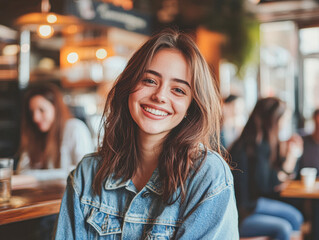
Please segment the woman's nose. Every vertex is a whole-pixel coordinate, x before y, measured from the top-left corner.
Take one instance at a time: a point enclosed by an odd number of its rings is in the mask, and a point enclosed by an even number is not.
[[[157,89],[152,95],[152,100],[156,101],[160,103],[165,103],[167,100],[167,95],[166,91],[164,87],[161,87]]]

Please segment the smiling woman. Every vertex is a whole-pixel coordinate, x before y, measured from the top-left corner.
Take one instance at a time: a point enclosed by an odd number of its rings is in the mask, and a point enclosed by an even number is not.
[[[104,127],[105,131],[102,143],[97,153],[86,157],[71,175],[62,203],[57,226],[56,239],[63,239],[67,236],[73,239],[214,239],[238,239],[237,212],[234,195],[232,174],[226,162],[220,155],[219,137],[221,109],[218,91],[207,64],[193,41],[188,35],[168,29],[150,38],[132,57],[109,94],[104,110],[105,120]]]
[[[30,99],[30,101],[29,106],[33,121],[41,132],[48,132],[52,125],[54,121],[55,115],[55,109],[53,104],[48,100],[42,96],[41,95],[37,95]]]
[[[19,160],[17,172],[21,174],[28,174],[33,176],[40,180],[56,178],[61,178],[65,179],[70,171],[72,170],[85,154],[93,151],[93,145],[91,136],[89,131],[85,124],[79,120],[71,117],[68,107],[64,104],[62,94],[56,86],[49,84],[36,84],[30,86],[26,92],[24,98],[24,105],[22,123],[22,131],[20,151],[21,155]]]
[[[166,49],[161,49],[154,57],[147,68],[141,80],[137,85],[135,91],[129,95],[128,103],[130,112],[133,119],[138,126],[138,134],[141,139],[143,134],[157,135],[158,141],[160,141],[174,128],[182,121],[192,100],[192,93],[190,87],[191,78],[186,60],[182,53],[176,50]]]

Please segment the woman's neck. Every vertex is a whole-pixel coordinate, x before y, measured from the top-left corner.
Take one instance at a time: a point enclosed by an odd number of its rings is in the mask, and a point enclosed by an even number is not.
[[[147,170],[145,171],[150,171],[149,167],[153,166],[153,170],[157,167],[159,155],[162,149],[162,145],[163,139],[156,136],[148,135],[141,133],[138,137],[139,159],[140,157],[140,168]]]
[[[146,184],[149,180],[152,175],[158,164],[158,158],[160,153],[162,149],[162,145],[163,139],[156,136],[148,135],[141,133],[138,137],[139,159],[139,164],[135,174],[132,179],[135,186],[138,190],[141,190]]]

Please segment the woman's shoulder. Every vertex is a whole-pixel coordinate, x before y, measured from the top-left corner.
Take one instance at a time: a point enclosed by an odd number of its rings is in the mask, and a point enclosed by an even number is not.
[[[221,155],[214,151],[208,151],[206,156],[199,171],[200,172],[202,172],[202,174],[206,174],[209,176],[211,176],[211,180],[215,180],[214,181],[218,180],[222,182],[231,183],[232,183],[232,176],[229,165],[226,161]]]
[[[85,155],[81,161],[80,161],[75,170],[74,169],[70,176],[72,180],[74,185],[80,190],[84,185],[91,186],[94,178],[98,169],[99,163],[101,160],[100,154],[96,153],[92,153]]]
[[[217,152],[208,151],[206,157],[202,161],[200,167],[194,176],[192,182],[191,180],[191,185],[196,188],[204,189],[207,193],[209,195],[217,193],[218,191],[222,191],[223,189],[233,185],[233,177],[228,164]]]
[[[101,160],[101,159],[100,155],[96,152],[92,153],[90,153],[85,155],[81,161],[79,163],[76,169],[76,170],[81,171],[88,171],[90,169],[96,169],[98,165]]]
[[[225,160],[216,152],[208,151],[205,158],[198,162],[200,165],[200,167],[190,179],[187,193],[185,202],[191,202],[191,205],[196,205],[207,200],[211,199],[225,191],[232,192],[233,190],[233,177],[230,168]],[[227,201],[224,197],[219,201]]]

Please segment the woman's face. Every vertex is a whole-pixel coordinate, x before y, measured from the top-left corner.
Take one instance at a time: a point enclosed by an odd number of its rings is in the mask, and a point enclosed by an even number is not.
[[[181,122],[187,113],[187,110],[192,100],[191,79],[189,68],[185,58],[179,51],[172,49],[163,49],[156,53],[139,82],[134,92],[129,95],[128,105],[131,116],[138,126],[140,134],[153,135],[157,135],[160,137],[164,137],[175,127]]]
[[[48,132],[50,129],[52,125],[55,118],[55,109],[53,104],[41,95],[36,95],[30,99],[29,106],[33,121],[41,132]]]

